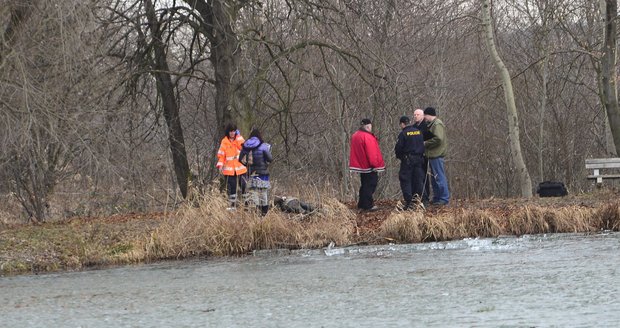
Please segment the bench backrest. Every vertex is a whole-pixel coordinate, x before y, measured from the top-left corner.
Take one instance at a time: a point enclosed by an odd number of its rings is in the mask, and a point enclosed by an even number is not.
[[[595,169],[616,168],[620,168],[620,158],[602,158],[600,159],[585,159],[586,169]]]

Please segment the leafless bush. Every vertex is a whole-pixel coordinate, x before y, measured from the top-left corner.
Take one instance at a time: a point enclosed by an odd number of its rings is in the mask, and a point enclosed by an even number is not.
[[[196,8],[196,4],[221,5],[229,1],[178,1],[174,7],[164,1],[153,1],[158,29],[151,29],[141,1],[37,1],[9,1],[0,10],[0,117],[0,174],[2,194],[11,192],[22,202],[24,213],[7,212],[12,217],[38,220],[53,217],[158,209],[181,203],[176,190],[186,174],[179,174],[170,149],[170,133],[162,107],[165,100],[174,100],[183,132],[187,161],[195,177],[191,185],[204,187],[218,175],[213,164],[223,119],[235,120],[247,137],[250,127],[258,127],[273,146],[275,161],[270,167],[276,193],[322,202],[325,195],[347,202],[357,195],[358,177],[348,172],[348,141],[362,117],[372,118],[388,169],[380,178],[377,198],[399,198],[398,162],[391,153],[399,129],[396,118],[419,107],[435,106],[447,127],[449,146],[446,168],[454,198],[510,197],[518,194],[517,178],[507,141],[502,89],[491,67],[479,33],[478,6],[463,6],[457,1],[295,1],[243,2],[220,37],[227,36],[233,57],[225,71],[213,61],[216,57],[213,34],[208,34],[207,12],[221,7]],[[584,157],[608,156],[609,131],[598,93],[597,60],[592,51],[601,43],[596,2],[580,1],[539,2],[537,11],[514,1],[502,1],[494,14],[496,35],[514,84],[524,158],[534,184],[546,180],[563,180],[573,193],[593,188],[585,179]],[[169,70],[158,69],[153,60],[153,41],[160,36]],[[163,97],[153,75],[170,74],[169,98]],[[428,238],[441,238],[441,227],[429,225]],[[561,223],[547,220],[548,229],[563,229]],[[493,233],[492,222],[487,222],[488,233]],[[563,15],[549,15],[562,10]]]

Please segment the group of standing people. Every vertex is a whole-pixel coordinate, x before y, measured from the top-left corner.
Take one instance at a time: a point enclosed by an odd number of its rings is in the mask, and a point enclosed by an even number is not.
[[[227,192],[230,209],[234,209],[238,201],[238,191],[240,191],[243,199],[246,203],[255,205],[259,210],[262,215],[266,215],[269,209],[269,204],[268,191],[271,187],[270,183],[268,166],[273,160],[271,149],[271,145],[264,141],[258,129],[253,129],[247,141],[242,137],[237,127],[233,124],[228,124],[225,128],[225,134],[221,142],[217,154],[217,162],[216,166],[226,179]],[[249,183],[249,194],[246,194],[246,189]]]
[[[447,141],[444,123],[437,117],[436,109],[428,106],[425,110],[416,109],[413,114],[413,124],[408,116],[402,116],[399,121],[401,130],[394,148],[395,156],[400,160],[399,181],[404,200],[404,209],[415,209],[415,203],[442,205],[447,205],[450,197],[444,166],[444,159],[447,148]],[[238,190],[243,195],[243,199],[246,203],[255,205],[264,216],[269,208],[268,190],[271,188],[268,167],[273,160],[271,145],[264,141],[258,129],[253,129],[247,142],[234,124],[227,124],[217,155],[218,160],[216,166],[226,179],[227,192],[230,209],[234,209],[238,201]],[[360,121],[360,128],[351,136],[349,170],[360,174],[361,183],[357,207],[362,210],[373,211],[378,208],[374,204],[373,196],[378,183],[378,172],[385,171],[385,165],[378,140],[372,131],[372,123],[370,119],[365,118]],[[429,202],[429,179],[432,186],[432,201]],[[249,192],[246,196],[246,188],[249,184]]]
[[[412,209],[417,201],[424,204],[447,205],[449,201],[450,195],[444,165],[444,158],[446,154],[447,144],[445,125],[437,116],[435,108],[428,106],[425,110],[416,109],[413,114],[414,122],[407,116],[402,116],[399,121],[401,131],[398,136],[394,149],[395,155],[401,162],[399,173],[399,179],[404,201],[404,209]],[[378,173],[386,169],[377,138],[372,132],[372,122],[368,119],[362,119],[359,129],[351,136],[349,170],[360,174],[361,184],[359,192],[358,208],[367,211],[373,211],[377,209],[372,198],[378,183]],[[433,194],[432,201],[429,202],[429,180],[432,187]],[[430,179],[426,177],[430,166]]]

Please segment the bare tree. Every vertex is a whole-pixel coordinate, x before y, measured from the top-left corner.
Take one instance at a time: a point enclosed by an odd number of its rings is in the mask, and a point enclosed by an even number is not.
[[[381,178],[380,197],[398,198],[397,163],[391,152],[398,129],[396,119],[418,107],[435,106],[448,127],[450,144],[447,171],[455,197],[511,196],[531,192],[526,168],[538,170],[537,179],[564,178],[574,190],[589,188],[582,163],[584,157],[605,154],[605,119],[612,121],[615,92],[615,38],[612,24],[605,40],[604,17],[614,22],[614,2],[577,0],[496,0],[492,24],[489,16],[486,34],[480,33],[478,0],[349,0],[272,0],[176,0],[30,1],[10,1],[0,9],[0,178],[11,183],[0,187],[0,191],[17,196],[33,220],[58,210],[58,202],[73,194],[77,204],[67,213],[91,213],[145,210],[154,204],[161,206],[178,190],[185,196],[191,167],[209,180],[216,174],[212,164],[223,124],[234,120],[246,134],[250,127],[258,127],[272,144],[276,159],[271,170],[277,188],[291,192],[322,188],[345,200],[350,200],[357,180],[348,174],[348,139],[364,116],[372,117],[389,170]],[[503,82],[497,83],[497,72],[489,69],[488,49],[493,54]]]
[[[81,49],[78,41],[88,24],[90,4],[68,1],[60,5],[50,1],[21,2],[11,13],[5,36],[7,42],[2,43],[3,62],[0,71],[0,112],[2,116],[2,134],[3,146],[0,152],[0,163],[3,172],[9,172],[10,189],[21,204],[29,219],[35,221],[45,221],[50,212],[50,200],[58,185],[72,174],[74,161],[87,147],[90,131],[83,131],[82,121],[86,116],[86,109],[91,104],[89,86],[88,52]]]
[[[221,130],[227,122],[238,121],[244,130],[248,130],[250,123],[248,118],[252,116],[245,100],[245,85],[240,76],[238,64],[241,50],[234,27],[242,9],[254,5],[259,5],[259,1],[247,0],[183,0],[197,12],[198,16],[196,32],[204,35],[208,39],[210,54],[209,59],[212,65],[214,72],[213,82],[216,90],[215,110],[218,126]]]
[[[612,134],[615,147],[616,154],[620,154],[620,107],[618,103],[617,86],[617,16],[617,0],[604,0],[604,13],[605,17],[604,22],[604,39],[601,62],[602,78],[602,91],[604,103]]]
[[[162,100],[162,104],[164,115],[168,129],[168,135],[176,179],[183,198],[187,197],[188,191],[188,184],[190,177],[190,173],[180,115],[179,116],[178,100],[175,94],[174,84],[172,80],[168,63],[166,52],[166,46],[163,40],[163,24],[157,19],[155,8],[151,0],[144,0],[144,6],[152,40],[152,56],[153,74],[156,79],[158,92]]]
[[[496,48],[493,33],[493,29],[491,21],[491,7],[488,0],[482,0],[482,23],[485,33],[485,39],[488,49],[501,77],[503,86],[508,118],[509,135],[511,152],[512,159],[518,174],[519,178],[521,193],[522,197],[532,197],[532,185],[528,170],[523,159],[519,135],[519,126],[518,113],[516,107],[510,74],[499,54]]]

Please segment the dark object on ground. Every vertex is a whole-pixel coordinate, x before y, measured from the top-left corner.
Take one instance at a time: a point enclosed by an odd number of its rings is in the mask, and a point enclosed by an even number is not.
[[[296,198],[283,196],[282,197],[276,196],[274,202],[275,206],[277,206],[281,211],[289,213],[305,214],[309,214],[315,211],[316,207],[312,204],[306,203]]]
[[[540,183],[537,189],[537,192],[540,197],[554,197],[565,196],[569,194],[563,182],[547,181]]]

